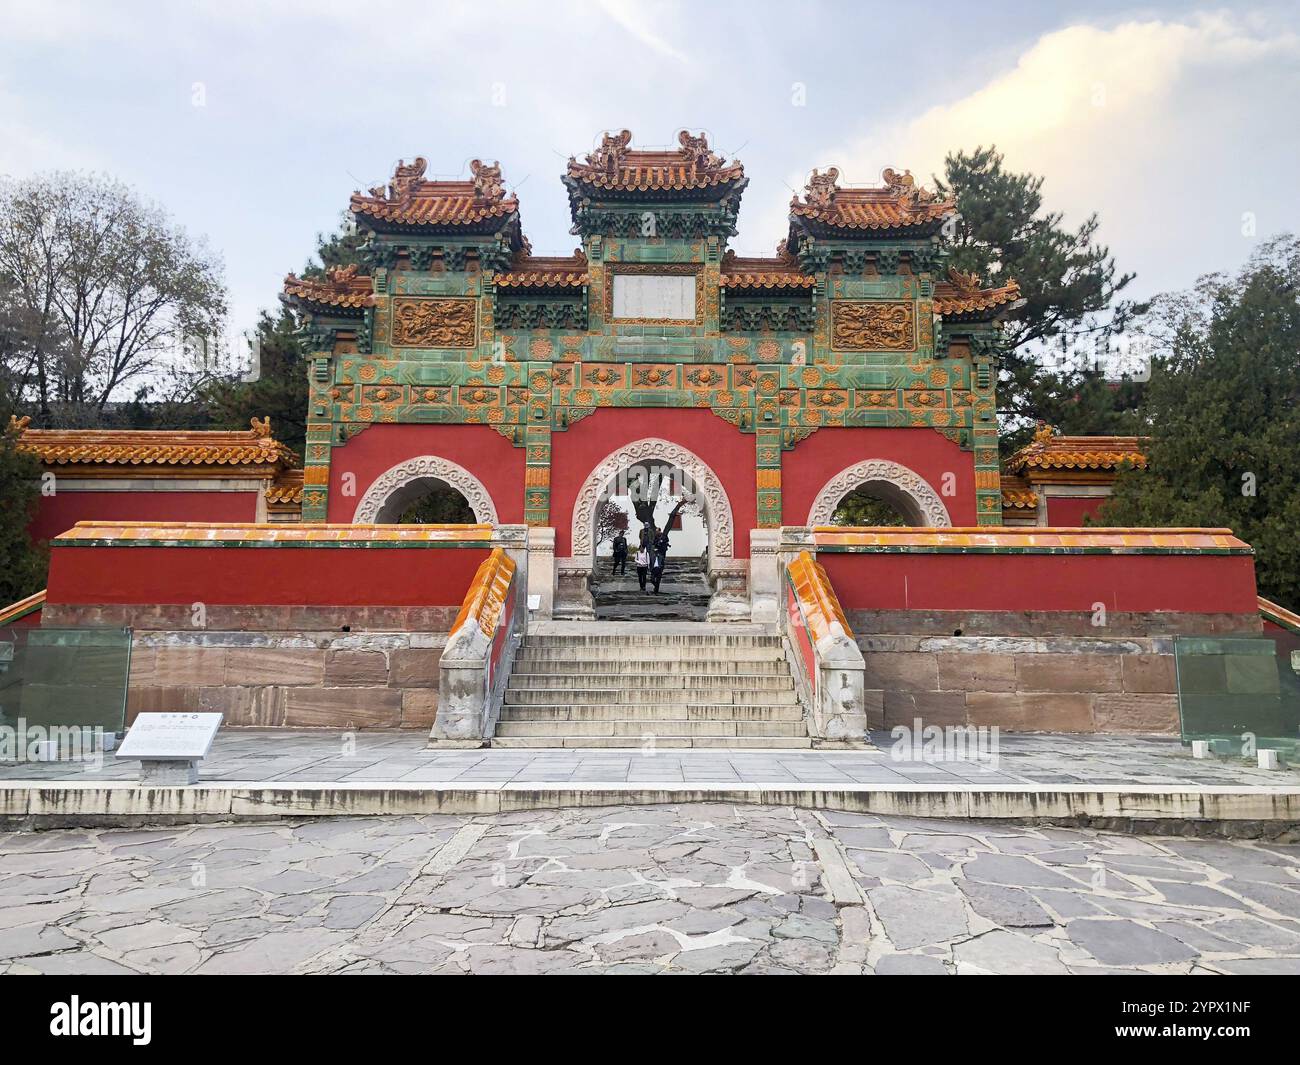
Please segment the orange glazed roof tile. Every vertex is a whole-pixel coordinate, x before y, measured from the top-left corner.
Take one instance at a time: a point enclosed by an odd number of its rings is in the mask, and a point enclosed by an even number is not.
[[[287,275],[284,282],[284,294],[292,300],[324,307],[334,307],[348,309],[361,309],[374,306],[375,302],[371,276],[358,274],[358,267],[354,264],[346,267],[332,267],[326,270],[326,279],[298,278],[293,272]]]
[[[983,311],[1004,306],[1011,309],[1020,302],[1021,296],[1018,284],[1014,279],[999,287],[988,289],[980,288],[980,279],[975,275],[949,269],[947,280],[936,283],[934,287],[934,303],[936,312],[951,317]]]
[[[1092,470],[1115,471],[1125,464],[1138,468],[1147,468],[1146,446],[1149,442],[1147,438],[1110,436],[1056,436],[1050,426],[1041,425],[1032,442],[1015,453],[1007,462],[1007,470],[1013,473],[1052,470]]]
[[[891,169],[884,170],[885,186],[877,188],[841,188],[838,184],[839,170],[832,166],[824,174],[814,171],[806,187],[803,201],[796,193],[790,207],[792,218],[813,221],[831,228],[857,230],[892,230],[938,222],[955,211],[955,200],[937,200],[934,194],[917,185],[909,171],[899,174]]]
[[[304,471],[301,467],[281,471],[266,489],[265,494],[268,503],[278,505],[300,505],[303,499]]]
[[[707,189],[744,180],[743,166],[736,160],[729,163],[710,149],[704,134],[696,137],[684,129],[678,134],[679,147],[674,150],[641,150],[629,148],[632,136],[631,131],[623,130],[617,134],[604,134],[600,146],[580,163],[571,156],[567,168],[566,177],[592,191],[643,192],[650,191],[686,191]]]
[[[263,467],[268,472],[295,464],[297,457],[293,451],[272,437],[268,419],[252,419],[252,429],[244,431],[34,430],[26,427],[24,419],[14,423],[22,430],[17,450],[34,455],[45,465],[61,466],[78,465],[83,466],[106,465],[128,467],[168,466],[197,467]]]
[[[1036,509],[1038,505],[1038,495],[1023,477],[1003,473],[1001,479],[1002,505],[1004,509]]]
[[[80,521],[54,539],[53,546],[65,546],[76,543],[104,546],[150,546],[180,544],[188,545],[237,546],[248,544],[268,544],[295,546],[307,544],[345,547],[422,545],[426,544],[483,545],[492,541],[493,527],[488,524],[372,525],[358,524],[219,523]]]
[[[735,289],[748,288],[810,288],[816,285],[815,277],[802,273],[796,258],[788,253],[784,240],[778,248],[778,254],[775,258],[757,257],[739,257],[729,250],[723,258],[721,282],[722,286]]]
[[[423,176],[428,163],[421,156],[411,164],[399,163],[390,184],[369,189],[369,195],[354,193],[351,198],[351,209],[354,214],[393,224],[417,226],[470,226],[487,221],[507,218],[518,211],[518,199],[506,195],[499,164],[486,164],[477,159],[471,162],[472,179],[467,181],[426,181]]]
[[[587,270],[588,261],[584,252],[579,248],[569,257],[535,257],[525,253],[516,257],[508,271],[497,276],[494,283],[499,287],[528,288],[582,287],[590,282]]]

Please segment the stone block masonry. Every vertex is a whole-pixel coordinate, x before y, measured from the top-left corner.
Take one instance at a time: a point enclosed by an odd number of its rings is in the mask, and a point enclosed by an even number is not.
[[[995,637],[976,636],[858,635],[857,642],[864,655],[869,722],[872,727],[912,726],[918,718],[925,726],[997,726],[1003,730],[1033,732],[1173,734],[1179,726],[1172,639],[1166,638]]]
[[[435,717],[438,699],[438,669],[446,632],[366,633],[281,633],[232,631],[174,632],[137,632],[134,638],[127,710],[128,725],[139,712],[211,711],[223,713],[226,727],[284,727],[344,729],[391,728],[429,729]]]

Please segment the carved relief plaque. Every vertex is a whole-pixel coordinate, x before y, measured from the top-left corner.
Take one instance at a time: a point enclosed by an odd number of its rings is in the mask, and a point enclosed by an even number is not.
[[[832,347],[837,350],[862,351],[866,350],[907,351],[916,350],[915,305],[911,302],[845,301],[832,301]]]
[[[464,298],[427,299],[407,298],[394,300],[392,315],[393,320],[392,345],[402,347],[443,348],[470,348],[476,344],[476,300]]]

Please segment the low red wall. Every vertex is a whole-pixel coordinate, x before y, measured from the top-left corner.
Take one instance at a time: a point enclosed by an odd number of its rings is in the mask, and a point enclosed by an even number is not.
[[[416,606],[459,605],[479,564],[488,556],[488,548],[398,548],[125,546],[121,547],[56,547],[52,547],[47,600],[48,604],[215,604],[369,606]]]
[[[120,492],[66,491],[39,497],[36,512],[29,526],[29,533],[34,542],[47,541],[71,528],[79,521],[253,522],[257,519],[258,492],[153,491],[141,490]]]
[[[1257,610],[1253,558],[1246,555],[1143,555],[1121,554],[1073,555],[1008,554],[818,554],[818,560],[825,568],[842,606],[847,610],[1090,611],[1098,601],[1114,612],[1253,613]]]

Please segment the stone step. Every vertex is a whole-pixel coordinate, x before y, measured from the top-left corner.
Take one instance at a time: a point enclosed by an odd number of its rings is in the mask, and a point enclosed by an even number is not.
[[[736,748],[759,749],[807,749],[813,745],[808,736],[655,736],[654,748]],[[576,748],[618,748],[644,752],[647,745],[629,736],[589,736],[567,735],[563,736],[526,736],[494,737],[491,746],[505,748],[546,748],[553,747]]]
[[[806,727],[802,721],[774,721],[754,722],[731,720],[647,720],[614,718],[599,720],[531,721],[501,720],[495,733],[499,737],[565,737],[582,736],[605,737],[623,736],[642,741],[648,738],[709,736],[716,737],[754,737],[758,736],[787,738],[806,736]]]
[[[601,688],[554,688],[508,688],[504,695],[505,705],[577,704],[582,705],[673,704],[698,705],[790,705],[798,701],[794,689],[768,691],[720,688],[709,689],[685,688],[668,689],[611,687]]]
[[[571,650],[581,648],[605,651],[612,650],[639,649],[653,650],[658,657],[703,650],[743,651],[757,649],[779,651],[782,642],[779,637],[748,634],[695,636],[643,634],[600,634],[587,635],[528,635],[523,644],[524,649]]]
[[[690,676],[765,677],[789,677],[788,665],[783,658],[743,659],[695,659],[687,660],[608,659],[604,660],[563,658],[547,659],[532,658],[522,653],[514,660],[514,674],[571,678],[575,684],[588,677],[603,677],[664,676],[667,668]]]
[[[741,720],[754,722],[775,721],[803,721],[803,709],[797,704],[774,706],[721,705],[711,704],[696,706],[669,705],[664,706],[650,705],[621,705],[614,707],[607,705],[510,705],[501,707],[500,721],[533,721],[608,720],[611,714],[621,720],[657,721],[690,720]]]
[[[570,691],[574,689],[611,688],[674,690],[781,691],[793,689],[793,682],[788,674],[768,673],[710,673],[676,670],[653,672],[607,672],[597,669],[583,673],[542,671],[526,672],[516,668],[510,676],[508,688],[515,689]]]
[[[501,713],[503,719],[511,716],[516,709],[533,709],[555,711],[563,711],[576,707],[591,708],[599,711],[612,718],[625,717],[634,712],[645,709],[684,719],[714,716],[725,717],[736,708],[777,715],[783,708],[800,706],[797,702],[785,703],[774,703],[766,701],[712,702],[701,700],[695,701],[681,700],[676,702],[650,703],[621,703],[613,701],[580,703],[558,701],[544,702],[507,702],[502,704]]]

